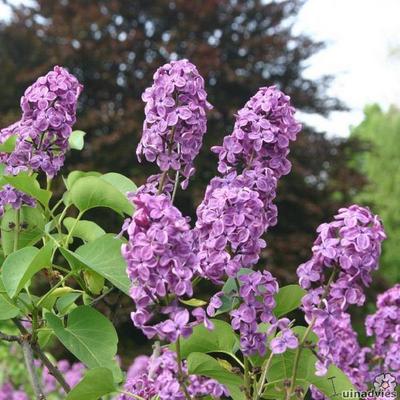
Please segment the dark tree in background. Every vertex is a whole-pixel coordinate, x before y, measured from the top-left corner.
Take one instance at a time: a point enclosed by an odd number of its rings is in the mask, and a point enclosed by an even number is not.
[[[171,59],[186,57],[196,64],[205,78],[210,101],[215,107],[210,116],[209,128],[203,150],[196,162],[197,174],[188,191],[180,194],[178,203],[188,215],[194,216],[195,208],[202,196],[205,186],[216,170],[216,158],[210,155],[209,146],[221,142],[224,135],[230,133],[235,113],[260,86],[275,84],[291,97],[298,110],[325,115],[342,107],[339,101],[327,96],[326,91],[331,78],[327,76],[313,82],[303,76],[309,58],[321,49],[322,45],[303,35],[295,35],[292,28],[303,1],[210,0],[37,0],[32,7],[13,6],[12,20],[0,24],[0,126],[5,126],[18,118],[18,101],[25,87],[56,64],[68,67],[84,84],[85,90],[81,98],[78,128],[88,132],[85,152],[70,156],[69,165],[83,169],[113,170],[127,174],[141,184],[152,167],[137,165],[135,148],[141,133],[143,106],[140,97],[144,89],[151,84],[153,74],[157,67]],[[315,229],[319,223],[332,216],[339,206],[348,204],[353,188],[360,185],[360,177],[345,164],[355,146],[346,140],[329,140],[321,133],[305,128],[293,148],[292,159],[294,166],[291,175],[282,179],[278,201],[280,222],[267,237],[269,245],[265,255],[269,265],[282,281],[289,280],[298,264],[309,256]]]

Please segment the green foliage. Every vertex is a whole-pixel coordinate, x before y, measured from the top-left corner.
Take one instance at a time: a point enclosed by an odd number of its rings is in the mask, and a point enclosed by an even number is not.
[[[17,136],[16,135],[12,135],[6,139],[1,145],[0,143],[0,152],[9,153],[10,153],[14,150],[17,138]]]
[[[15,176],[11,176],[7,175],[3,176],[4,180],[15,188],[31,196],[35,199],[39,201],[43,206],[47,206],[52,194],[50,191],[40,188],[40,185],[36,178],[36,174],[31,175],[25,172],[21,172],[21,173]]]
[[[116,391],[116,386],[113,379],[113,376],[110,370],[106,368],[94,368],[86,373],[84,377],[71,391],[64,400],[98,400],[102,396]]]
[[[35,274],[42,269],[49,266],[51,263],[51,257],[53,249],[52,244],[48,244],[40,249],[40,250],[35,247],[26,247],[15,252],[9,255],[3,263],[1,276],[6,292],[11,298],[15,297]]]
[[[76,130],[72,132],[68,139],[69,147],[72,149],[78,150],[82,150],[84,146],[84,138],[86,134],[86,133],[80,130]]]
[[[307,292],[298,285],[292,284],[293,285],[288,285],[280,288],[278,292],[275,297],[276,305],[274,309],[274,315],[279,318],[296,309],[301,305],[301,299]]]
[[[97,273],[105,278],[122,291],[127,294],[129,294],[130,282],[126,273],[126,265],[121,253],[121,244],[124,242],[120,239],[116,239],[114,234],[106,234],[92,242],[86,244],[78,248],[75,252],[65,249],[61,249],[62,253],[67,257],[74,267],[78,268],[80,267],[87,268]]]
[[[72,311],[68,316],[65,327],[62,320],[52,313],[46,313],[45,316],[47,323],[57,337],[65,347],[81,361],[90,368],[105,367],[113,370],[115,380],[120,380],[121,376],[114,359],[116,354],[118,339],[115,329],[111,322],[98,311],[88,306],[79,306]]]
[[[21,249],[27,246],[35,245],[44,235],[45,219],[42,212],[39,208],[32,208],[27,206],[23,206],[20,210],[20,225],[27,227],[24,229],[20,229],[18,236],[18,244],[17,249]],[[15,223],[16,217],[15,209],[8,209],[3,216],[1,222],[1,243],[4,254],[6,256],[13,252],[14,248],[15,232],[15,227],[11,228]]]
[[[233,355],[239,350],[239,340],[229,324],[223,321],[217,320],[212,320],[216,328],[210,331],[205,328],[202,324],[197,326],[193,329],[193,333],[189,338],[181,340],[181,353],[183,358],[187,358],[192,352],[211,353],[218,352]]]
[[[314,385],[329,398],[333,398],[344,399],[341,392],[346,391],[355,390],[348,377],[336,367],[331,364],[326,375],[322,377],[316,376],[315,364],[318,358],[308,349],[303,349],[300,356],[296,381],[296,386],[301,386],[306,392],[310,384]],[[285,381],[290,380],[292,376],[296,350],[287,350],[285,353],[274,356],[267,374],[268,380],[268,384],[263,396],[266,399],[285,399]],[[329,378],[335,376],[334,384],[334,388]],[[333,396],[335,388],[338,395]]]
[[[214,379],[223,384],[227,387],[233,400],[245,400],[245,396],[241,388],[243,386],[243,382],[241,378],[224,367],[214,358],[206,354],[193,352],[188,356],[188,369],[190,374],[202,375]]]
[[[82,212],[98,207],[105,207],[110,208],[119,213],[125,213],[132,216],[133,210],[133,206],[121,191],[101,177],[91,176],[87,176],[79,179],[73,184],[70,193],[70,201]]]
[[[366,175],[368,183],[356,196],[356,200],[370,205],[377,214],[382,218],[388,238],[383,245],[383,254],[381,260],[382,275],[391,283],[397,283],[400,279],[400,271],[398,267],[400,260],[400,209],[397,202],[400,197],[400,150],[398,145],[400,138],[400,110],[394,107],[385,113],[378,105],[372,105],[365,108],[365,114],[364,121],[352,130],[352,137],[365,141],[366,151],[356,154],[352,163]]]
[[[68,232],[72,232],[72,236],[79,238],[86,242],[91,242],[102,236],[106,233],[101,227],[92,221],[80,220],[70,217],[68,217],[63,220],[64,225],[68,231]]]
[[[9,297],[4,293],[0,293],[0,320],[7,320],[15,317],[19,315],[20,311],[19,309]]]

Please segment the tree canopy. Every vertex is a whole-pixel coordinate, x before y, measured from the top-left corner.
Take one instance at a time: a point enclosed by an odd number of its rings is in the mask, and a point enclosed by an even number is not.
[[[371,105],[366,107],[364,111],[365,115],[364,120],[352,130],[352,136],[364,141],[364,151],[357,154],[354,160],[355,166],[366,175],[368,183],[357,195],[358,200],[371,206],[375,213],[379,214],[383,221],[388,238],[384,244],[381,261],[382,275],[392,283],[398,282],[400,278],[400,272],[398,264],[400,259],[400,210],[398,204],[400,196],[400,150],[398,145],[400,137],[400,110],[392,106],[386,113],[377,105]]]

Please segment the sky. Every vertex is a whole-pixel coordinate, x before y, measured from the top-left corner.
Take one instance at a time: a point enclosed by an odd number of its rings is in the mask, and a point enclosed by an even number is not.
[[[308,0],[300,13],[295,28],[297,33],[308,33],[312,38],[326,42],[326,48],[310,59],[305,74],[310,78],[317,78],[322,75],[329,74],[334,75],[335,79],[328,93],[342,100],[351,110],[344,112],[334,112],[327,118],[316,115],[299,114],[300,119],[322,131],[326,131],[331,135],[348,136],[350,126],[354,126],[361,122],[363,117],[363,109],[366,104],[377,102],[386,110],[392,103],[400,107],[400,0]],[[0,0],[0,18],[6,18],[10,15]],[[14,0],[14,4],[22,1]]]
[[[347,112],[333,112],[327,119],[317,116],[301,116],[309,123],[332,134],[346,136],[349,132],[349,126],[358,124],[363,118],[363,109],[366,104],[376,102],[386,109],[392,104],[400,106],[400,0],[308,0],[300,13],[296,28],[297,32],[304,32],[310,34],[314,39],[325,41],[328,46],[310,60],[306,73],[308,77],[315,78],[324,74],[333,74],[336,78],[328,93],[343,100],[351,110]],[[397,47],[397,56],[393,53]]]

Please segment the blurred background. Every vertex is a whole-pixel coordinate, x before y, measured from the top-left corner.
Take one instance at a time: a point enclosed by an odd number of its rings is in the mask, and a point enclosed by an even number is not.
[[[135,154],[143,120],[142,91],[152,83],[152,76],[158,66],[172,59],[189,58],[205,78],[210,101],[213,105],[203,150],[196,161],[197,173],[187,192],[179,192],[177,205],[194,220],[196,207],[201,200],[207,183],[216,174],[216,158],[210,151],[211,146],[222,142],[223,136],[231,132],[235,113],[260,86],[276,85],[291,97],[305,128],[291,149],[292,173],[281,180],[278,197],[279,224],[267,233],[268,244],[260,266],[270,269],[282,285],[296,282],[295,268],[309,257],[317,226],[332,217],[340,207],[356,202],[368,205],[382,217],[389,237],[384,246],[381,267],[368,294],[369,301],[364,311],[357,310],[356,319],[373,310],[377,294],[399,281],[400,245],[400,59],[400,0],[279,0],[48,0],[22,1],[0,0],[0,126],[5,127],[19,118],[19,100],[25,88],[55,65],[66,66],[86,86],[80,100],[77,128],[87,132],[85,151],[70,155],[64,174],[73,169],[121,172],[132,178],[139,185],[155,170],[154,166],[138,164]],[[118,324],[122,352],[140,353],[146,344],[142,336],[134,330],[129,319],[130,300],[113,296],[106,298],[101,306]],[[109,221],[105,215],[103,223],[118,231],[122,221]]]

